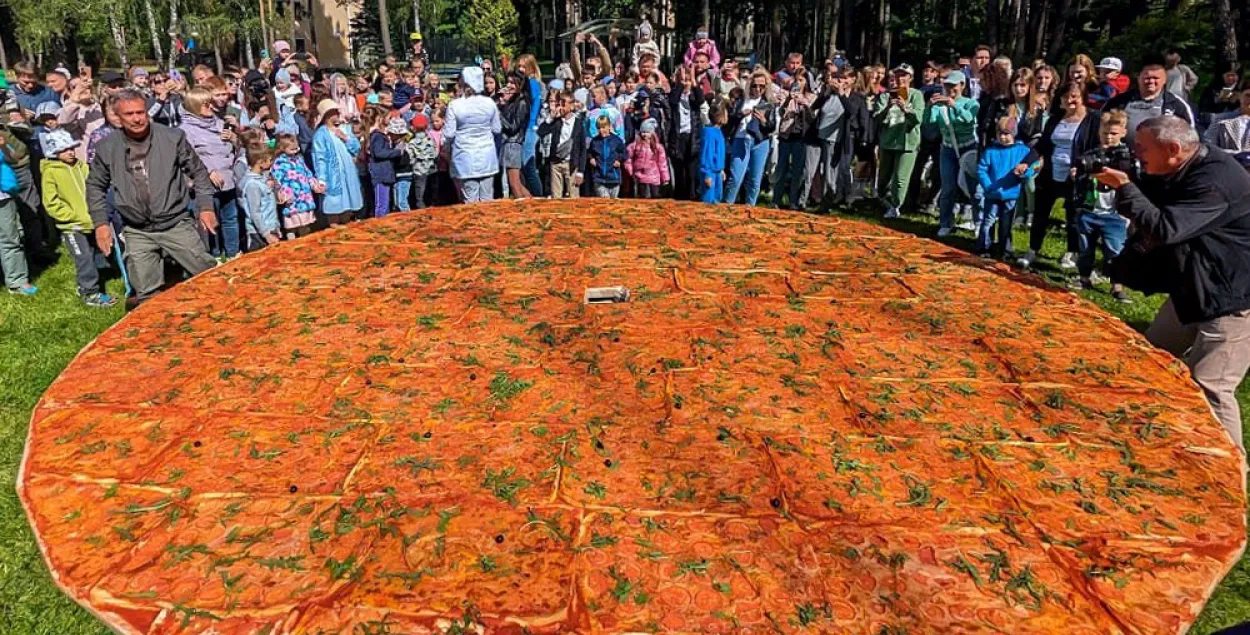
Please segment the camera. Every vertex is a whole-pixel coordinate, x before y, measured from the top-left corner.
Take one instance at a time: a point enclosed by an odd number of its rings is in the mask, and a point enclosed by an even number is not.
[[[1080,175],[1095,175],[1109,168],[1121,171],[1133,175],[1135,168],[1135,163],[1129,149],[1124,145],[1111,148],[1100,148],[1089,152],[1076,159],[1072,165]]]
[[[267,94],[271,88],[269,81],[264,75],[257,71],[251,69],[242,80],[250,97],[256,101],[261,101],[265,99]]]

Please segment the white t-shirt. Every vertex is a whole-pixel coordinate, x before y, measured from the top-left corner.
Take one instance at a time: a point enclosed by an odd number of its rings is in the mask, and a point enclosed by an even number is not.
[[[739,135],[745,134],[746,131],[751,119],[750,113],[761,103],[763,97],[757,98],[752,98],[748,97],[744,101],[742,109],[743,117],[740,123],[737,133]]]
[[[1068,182],[1070,171],[1072,166],[1075,137],[1081,122],[1070,123],[1066,121],[1060,121],[1052,133],[1051,138],[1054,148],[1051,158],[1052,179],[1056,182]]]
[[[679,133],[682,134],[690,133],[692,129],[692,121],[691,114],[690,99],[688,94],[683,93],[680,98],[679,103]]]

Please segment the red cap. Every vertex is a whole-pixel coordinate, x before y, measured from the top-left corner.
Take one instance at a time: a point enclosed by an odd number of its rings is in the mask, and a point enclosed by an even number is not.
[[[429,121],[426,115],[419,112],[418,114],[414,115],[411,121],[411,127],[415,130],[422,130],[428,128]]]

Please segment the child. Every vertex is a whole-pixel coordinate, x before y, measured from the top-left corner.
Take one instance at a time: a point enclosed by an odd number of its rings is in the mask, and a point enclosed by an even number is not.
[[[722,129],[728,122],[728,112],[722,103],[716,102],[709,108],[709,124],[703,128],[699,171],[702,187],[701,203],[718,203],[722,200],[726,150],[726,143]]]
[[[408,126],[403,117],[397,114],[392,114],[390,121],[386,127],[386,133],[392,146],[400,149],[400,154],[393,162],[396,180],[392,189],[392,199],[397,210],[402,212],[411,211],[411,206],[409,200],[413,183],[413,173],[406,149],[406,144],[410,136]]]
[[[1095,67],[1098,74],[1099,84],[1097,90],[1089,95],[1089,101],[1097,108],[1103,107],[1108,101],[1129,89],[1130,85],[1130,79],[1122,73],[1123,63],[1118,57],[1108,57],[1101,60],[1099,64]]]
[[[434,205],[446,204],[455,200],[457,196],[452,185],[450,174],[449,152],[445,152],[442,137],[442,133],[446,119],[446,106],[439,106],[435,108],[430,127],[427,133],[433,142],[437,158],[435,164],[435,171],[431,176],[431,180],[427,182],[427,188],[431,188],[431,199]]]
[[[1079,239],[1079,251],[1077,262],[1079,281],[1070,286],[1086,289],[1093,288],[1093,268],[1095,260],[1095,250],[1101,245],[1105,264],[1120,253],[1126,241],[1129,221],[1116,212],[1116,192],[1100,184],[1088,173],[1079,173],[1073,168],[1075,178],[1073,202],[1077,212],[1077,228]],[[1103,155],[1128,156],[1128,149],[1123,141],[1127,133],[1128,117],[1124,110],[1112,110],[1101,115],[1099,131],[1101,146],[1099,152]],[[1118,301],[1128,303],[1130,299],[1120,284],[1113,283],[1111,289],[1112,296]],[[1127,165],[1112,165],[1117,169],[1126,170],[1132,167]]]
[[[717,67],[720,65],[721,57],[716,44],[709,36],[708,28],[705,26],[700,26],[697,31],[695,39],[689,43],[683,58],[685,65],[689,66],[693,66],[696,54],[703,53],[707,55],[710,66]]]
[[[590,166],[594,169],[593,176],[595,196],[602,198],[617,198],[619,194],[622,162],[625,158],[624,143],[613,131],[612,121],[607,115],[600,115],[597,121],[597,136],[591,141],[588,153]]]
[[[325,184],[316,178],[305,162],[297,136],[288,134],[281,134],[276,137],[275,144],[276,157],[270,171],[271,177],[274,179],[279,197],[287,202],[282,209],[282,224],[289,238],[306,236],[311,232],[316,219],[316,203],[315,194],[325,193]]]
[[[413,116],[412,123],[413,134],[406,146],[406,156],[411,167],[412,189],[416,209],[422,209],[426,208],[425,197],[428,176],[435,171],[435,165],[437,158],[437,151],[434,141],[427,133],[429,126],[429,120],[427,116],[419,113]]]
[[[39,161],[46,157],[42,153],[42,139],[51,132],[59,128],[58,116],[60,109],[55,102],[43,102],[37,106],[33,120],[32,135],[38,143],[31,144],[33,152],[32,160]]]
[[[1031,166],[1020,172],[1018,168],[1030,151],[1029,147],[1015,139],[1016,117],[1006,116],[997,120],[997,139],[982,152],[978,165],[978,178],[984,194],[984,207],[977,236],[976,248],[979,255],[986,257],[1009,257],[1011,249],[1011,235],[1016,205],[1020,195],[1022,182],[1034,171]],[[993,238],[992,232],[996,221],[998,225],[997,238]]]
[[[85,162],[79,161],[76,151],[78,146],[67,130],[53,130],[42,135],[41,143],[44,157],[41,163],[41,181],[42,201],[47,214],[55,220],[62,234],[62,240],[74,261],[78,294],[89,307],[108,307],[116,303],[116,299],[101,290],[99,276],[96,266],[94,240],[94,225],[88,212],[85,192],[88,167]]]
[[[239,200],[244,212],[246,228],[248,251],[256,251],[281,240],[277,208],[278,202],[268,173],[274,162],[275,156],[273,149],[262,145],[253,145],[246,151],[249,169],[239,186]]]
[[[388,122],[390,109],[368,108],[363,118],[364,128],[368,137],[368,174],[373,184],[374,200],[374,218],[383,218],[389,213],[391,188],[396,182],[396,164],[404,149],[402,143],[396,145],[391,138]]]
[[[661,186],[669,183],[670,179],[667,154],[656,133],[658,124],[654,118],[648,118],[640,125],[638,138],[626,148],[625,172],[634,180],[635,197],[647,199],[659,198]]]
[[[585,126],[585,116],[572,92],[565,90],[560,94],[549,119],[540,126],[539,133],[550,138],[551,146],[549,168],[552,198],[579,198],[584,169],[586,149],[585,140],[581,133]]]

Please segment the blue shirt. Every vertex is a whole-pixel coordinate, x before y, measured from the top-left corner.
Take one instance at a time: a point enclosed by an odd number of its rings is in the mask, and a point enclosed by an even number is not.
[[[48,102],[54,103],[59,106],[61,105],[61,99],[56,93],[46,86],[39,84],[33,93],[27,93],[23,91],[20,85],[15,83],[10,87],[15,99],[23,110],[27,110],[32,112],[36,111],[40,104]]]
[[[707,126],[703,128],[702,146],[700,158],[700,172],[704,178],[721,172],[725,169],[726,145],[724,134],[719,126]]]

